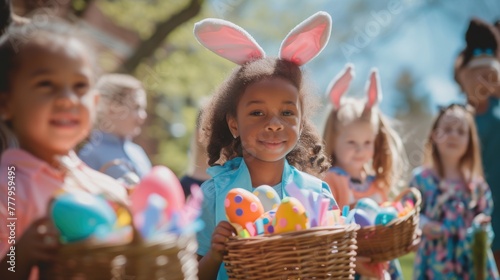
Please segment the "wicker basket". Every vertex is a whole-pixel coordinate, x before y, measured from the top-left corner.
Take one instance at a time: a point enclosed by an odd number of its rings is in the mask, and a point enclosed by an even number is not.
[[[229,279],[337,279],[354,279],[354,264],[356,253],[356,233],[360,226],[352,224],[346,226],[320,227],[294,232],[245,238],[231,237],[227,243],[227,254],[223,256]]]
[[[42,267],[40,271],[40,279],[53,280],[100,280],[116,280],[120,279],[127,280],[173,279],[177,280],[190,279],[197,279],[197,265],[196,252],[197,246],[195,235],[184,236],[168,235],[160,241],[152,242],[141,241],[136,230],[135,237],[131,243],[119,245],[93,245],[81,243],[64,245],[60,250],[56,261],[48,267]]]
[[[364,227],[359,230],[357,234],[357,242],[358,246],[357,255],[370,258],[375,262],[379,262],[392,260],[407,254],[409,249],[413,243],[418,237],[418,232],[419,216],[421,201],[421,194],[416,188],[408,188],[397,196],[394,201],[398,201],[408,195],[412,195],[415,201],[415,208],[403,217],[398,218],[385,225],[380,225]]]
[[[179,280],[197,280],[198,266],[196,251],[197,249],[196,234],[180,236],[173,234],[166,234],[152,240],[144,240],[134,225],[133,218],[130,208],[124,200],[103,188],[101,195],[126,210],[131,218],[132,232],[132,238],[131,242],[113,243],[80,242],[66,244],[62,246],[58,253],[56,260],[48,265],[40,265],[40,279],[45,280],[150,280],[162,280],[166,279]],[[59,161],[66,170],[68,175],[66,179],[78,189],[91,192],[92,178],[80,170],[73,167],[68,160],[63,157]]]

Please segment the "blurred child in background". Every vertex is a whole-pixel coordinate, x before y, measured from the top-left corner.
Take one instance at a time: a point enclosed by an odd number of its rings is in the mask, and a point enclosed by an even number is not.
[[[419,189],[422,195],[422,202],[420,216],[420,223],[422,230],[421,242],[415,260],[414,279],[500,279],[488,241],[482,249],[487,257],[484,264],[484,278],[478,276],[474,267],[474,261],[478,261],[471,252],[477,244],[472,245],[474,229],[487,228],[491,239],[493,233],[490,226],[493,203],[490,189],[483,177],[478,138],[473,116],[472,107],[453,104],[440,111],[434,122],[426,144],[425,165],[416,169],[410,185]]]
[[[18,140],[20,148],[9,148],[1,153],[0,168],[0,219],[6,221],[10,218],[16,218],[14,239],[7,226],[0,227],[0,279],[38,279],[37,267],[54,259],[60,246],[58,234],[47,215],[48,203],[61,190],[83,187],[67,179],[68,175],[67,171],[57,158],[65,157],[73,167],[86,174],[87,186],[96,186],[95,192],[106,191],[125,201],[126,191],[114,180],[89,168],[81,162],[73,151],[74,147],[88,135],[94,118],[98,96],[93,89],[95,75],[95,66],[92,54],[74,29],[64,23],[48,21],[24,28],[12,26],[0,39],[0,99],[3,128],[12,130]],[[8,261],[13,249],[15,256],[15,272],[10,271]]]
[[[329,185],[333,194],[341,208],[345,206],[353,207],[359,199],[368,197],[380,204],[388,200],[390,192],[396,185],[403,171],[405,160],[401,138],[387,123],[385,118],[376,106],[380,101],[382,96],[377,72],[372,70],[367,86],[367,96],[366,100],[341,98],[346,92],[353,77],[353,66],[349,63],[341,74],[332,81],[328,92],[333,108],[327,119],[324,130],[324,136],[326,152],[331,159],[332,166],[328,171],[324,179]],[[398,260],[393,260],[390,265],[388,272],[380,270],[381,266],[359,262],[356,267],[358,274],[375,277],[386,277],[390,275],[390,279],[402,279],[401,269]]]
[[[500,29],[496,28],[491,24],[473,17],[465,36],[467,46],[457,57],[455,65],[455,78],[467,98],[468,103],[475,108],[475,120],[479,137],[485,178],[491,189],[494,204],[493,217],[500,217],[500,128]],[[496,236],[492,245],[497,265],[500,265],[500,237]],[[500,219],[492,219],[492,225],[495,232],[500,232]]]
[[[131,172],[141,178],[151,170],[151,163],[145,151],[138,145],[131,140],[141,133],[141,127],[147,117],[146,108],[146,94],[141,82],[132,76],[123,74],[108,74],[101,77],[97,83],[96,88],[101,97],[99,102],[96,126],[91,135],[90,140],[79,152],[80,158],[91,167],[109,175],[114,178],[122,178]]]

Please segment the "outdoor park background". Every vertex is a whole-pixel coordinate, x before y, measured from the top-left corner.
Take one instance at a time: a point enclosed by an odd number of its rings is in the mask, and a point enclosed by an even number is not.
[[[251,34],[270,56],[277,55],[281,41],[294,26],[317,11],[322,10],[329,12],[333,20],[333,28],[329,44],[319,56],[305,67],[309,76],[315,84],[318,97],[324,104],[329,104],[324,94],[330,80],[349,62],[355,65],[356,75],[348,95],[361,96],[370,68],[378,66],[384,98],[380,106],[386,115],[399,120],[396,124],[405,142],[410,164],[408,171],[421,163],[423,142],[438,105],[445,105],[453,101],[465,101],[453,79],[453,61],[465,45],[464,36],[470,17],[475,16],[491,22],[500,19],[500,0],[471,1],[467,0],[395,0],[385,1],[351,0],[272,1],[262,0],[90,0],[12,0],[16,13],[41,22],[53,15],[63,16],[81,27],[97,47],[100,65],[105,72],[123,72],[133,74],[143,82],[148,92],[148,117],[141,136],[135,140],[143,146],[154,164],[166,165],[181,176],[186,168],[189,143],[193,134],[197,108],[202,99],[209,96],[235,65],[215,55],[198,44],[192,33],[194,23],[206,17],[222,18],[240,25]],[[314,119],[320,133],[329,108],[325,106],[319,109]],[[411,278],[412,254],[402,260],[407,280]]]

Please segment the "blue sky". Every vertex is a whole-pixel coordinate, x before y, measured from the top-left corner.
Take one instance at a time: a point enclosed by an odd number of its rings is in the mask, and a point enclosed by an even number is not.
[[[317,11],[324,10],[332,15],[333,24],[332,35],[328,45],[320,56],[305,67],[320,91],[324,93],[329,82],[343,67],[346,62],[354,63],[356,70],[356,76],[348,95],[361,96],[370,69],[376,66],[379,70],[384,98],[380,106],[384,113],[391,115],[401,108],[394,101],[400,94],[394,85],[403,69],[410,72],[415,82],[414,96],[423,100],[427,99],[427,105],[431,112],[439,104],[446,104],[452,101],[464,100],[453,78],[453,64],[457,55],[465,46],[464,35],[471,17],[476,16],[488,21],[500,20],[500,0],[483,0],[479,1],[465,0],[402,0],[380,1],[356,0],[273,1],[257,0],[245,2],[238,0],[211,0],[213,6],[230,8],[242,4],[245,18],[232,18],[222,10],[215,9],[214,16],[228,19],[245,28],[244,22],[255,21],[248,30],[270,55],[275,55],[283,37],[293,26]],[[269,29],[275,30],[281,35],[269,36]]]

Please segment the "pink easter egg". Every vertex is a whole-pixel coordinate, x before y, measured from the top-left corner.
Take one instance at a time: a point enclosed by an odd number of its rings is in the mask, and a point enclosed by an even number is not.
[[[259,199],[252,193],[244,189],[240,188],[236,188],[229,191],[224,202],[226,213],[228,220],[232,223],[236,223],[244,227],[248,222],[252,223],[264,213],[264,209]]]
[[[167,202],[167,206],[164,213],[167,219],[170,219],[173,212],[181,210],[185,203],[185,196],[181,185],[176,175],[168,168],[164,166],[156,166],[147,174],[146,174],[132,192],[130,196],[131,208],[134,215],[142,212],[145,208],[149,195],[155,193],[164,198]]]

